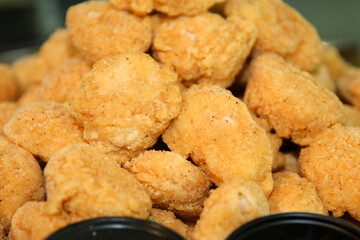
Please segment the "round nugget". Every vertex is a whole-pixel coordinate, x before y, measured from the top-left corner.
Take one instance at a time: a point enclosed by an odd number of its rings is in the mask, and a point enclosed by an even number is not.
[[[343,73],[343,75],[338,79],[337,84],[339,95],[340,96],[345,100],[360,109],[360,68],[351,67]]]
[[[273,190],[268,199],[271,214],[279,213],[292,212],[306,212],[320,214],[328,214],[316,191],[314,184],[305,178],[301,178],[298,174],[289,172],[281,172],[273,174],[274,184]]]
[[[100,60],[94,65],[92,70],[84,79],[83,86],[74,99],[73,104],[77,118],[84,124],[84,138],[105,153],[123,155],[117,159],[120,163],[124,163],[128,158],[137,155],[154,144],[173,118],[178,115],[181,105],[181,96],[176,74],[172,71],[165,67],[161,67],[157,62],[148,55],[143,53],[127,54],[106,57]]]
[[[40,100],[55,101],[63,103],[66,102],[72,102],[73,99],[78,90],[81,88],[82,80],[85,74],[91,71],[90,67],[85,61],[78,58],[71,58],[73,59],[66,60],[61,64],[56,67],[47,74],[44,78],[42,82],[40,87],[38,99]]]
[[[8,65],[0,63],[0,102],[5,101],[14,101],[18,96],[20,92],[19,84],[18,83],[15,74],[12,69]]]
[[[195,226],[193,233],[193,240],[212,240],[225,239],[229,235],[237,228],[246,223],[252,220],[269,214],[269,206],[265,195],[263,191],[255,182],[241,179],[236,179],[225,183],[213,191],[205,202],[203,211]]]
[[[315,68],[321,59],[321,53],[322,45],[316,29],[308,22],[295,10],[280,0],[230,0],[226,2],[224,10],[227,16],[238,16],[252,21],[255,23],[259,33],[254,46],[254,53],[257,54],[265,52],[274,52],[280,55],[304,71],[309,71]]]
[[[161,151],[147,151],[132,161],[127,167],[139,182],[143,184],[150,195],[154,205],[158,207],[173,211],[184,218],[193,219],[199,216],[202,210],[202,203],[208,195],[210,187],[210,182],[205,174],[201,169],[194,165],[179,154],[171,152]]]
[[[352,217],[360,221],[360,187],[359,183],[360,179],[360,128],[344,127],[338,123],[317,136],[309,147],[301,150],[299,159],[300,167],[303,176],[314,183],[318,194],[326,209],[331,212],[333,216],[338,217],[342,216],[346,210]]]
[[[263,54],[254,59],[251,64],[249,81],[244,96],[244,100],[248,107],[262,118],[266,119],[275,130],[277,135],[284,138],[291,138],[294,143],[301,145],[308,145],[317,134],[336,123],[342,122],[344,117],[343,110],[343,105],[335,94],[322,87],[315,83],[313,77],[308,73],[300,70],[285,62],[280,56],[273,54]]]
[[[127,53],[145,52],[150,47],[152,35],[150,18],[146,17],[142,18],[124,11],[119,11],[115,9],[107,2],[89,1],[70,7],[67,13],[66,22],[71,40],[76,47],[86,59],[94,62],[106,56]]]
[[[49,214],[47,211],[47,202],[27,202],[21,207],[16,211],[12,220],[10,233],[9,234],[9,238],[15,240],[41,240],[45,239],[49,235],[59,229],[66,226],[69,222],[65,217],[60,214]]]
[[[1,102],[0,105],[0,135],[4,134],[3,129],[3,128],[6,124],[12,117],[13,116],[15,111],[18,107],[18,104],[14,102]]]
[[[4,131],[5,135],[12,141],[26,149],[34,155],[39,156],[43,161],[47,162],[53,153],[67,145],[84,142],[82,138],[82,129],[76,120],[72,115],[70,106],[55,102],[39,101],[24,106],[18,109],[14,115],[5,126]]]
[[[195,164],[201,167],[215,184],[219,185],[226,181],[236,178],[243,178],[255,181],[262,187],[267,195],[271,193],[272,185],[271,168],[273,156],[269,140],[264,129],[258,126],[252,118],[244,103],[232,95],[229,91],[214,85],[203,84],[201,85],[194,85],[183,93],[183,102],[180,114],[171,124],[162,136],[164,141],[172,151],[179,153],[187,158],[190,155]]]
[[[45,181],[50,213],[57,213],[64,211],[81,219],[85,219],[108,216],[119,216],[146,219],[149,215],[152,206],[151,199],[141,184],[128,172],[119,166],[117,162],[108,158],[99,151],[86,144],[79,144],[75,145],[70,145],[60,150],[52,156],[44,170]]]
[[[4,137],[0,135],[0,212],[0,224],[7,230],[9,230],[11,220],[17,208],[18,208],[26,202],[33,200],[35,201],[43,199],[45,191],[44,192],[43,183],[42,172],[38,163],[31,154],[22,148],[17,146],[9,141]]]
[[[177,72],[181,82],[188,86],[195,82],[200,83],[210,83],[225,87],[230,86],[250,52],[256,37],[257,33],[255,26],[252,22],[243,20],[236,17],[231,17],[226,20],[216,14],[205,13],[191,17],[170,18],[164,21],[155,29],[153,48],[155,57],[163,64],[168,66]]]

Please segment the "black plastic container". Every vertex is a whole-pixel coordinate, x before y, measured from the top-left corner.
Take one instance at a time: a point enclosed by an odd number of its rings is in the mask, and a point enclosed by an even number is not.
[[[185,240],[184,238],[175,232],[159,224],[153,222],[131,218],[111,217],[104,218],[100,218],[92,219],[73,224],[59,230],[44,240],[101,240],[122,240],[120,239],[135,240],[143,239],[150,240],[160,240],[164,239],[171,240]]]
[[[343,220],[334,217],[307,213],[283,213],[281,214],[275,214],[260,218],[250,222],[240,227],[231,234],[226,240],[259,240],[257,239],[266,240],[360,240],[360,229],[354,225]]]

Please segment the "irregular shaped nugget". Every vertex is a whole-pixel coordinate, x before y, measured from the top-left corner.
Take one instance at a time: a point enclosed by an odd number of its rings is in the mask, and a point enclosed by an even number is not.
[[[84,57],[90,61],[94,62],[106,56],[127,53],[145,52],[150,47],[152,35],[150,18],[146,17],[142,18],[124,11],[119,11],[115,9],[107,2],[89,1],[70,7],[67,13],[66,22],[71,40]]]
[[[193,235],[193,240],[213,240],[224,239],[237,228],[246,223],[252,220],[269,214],[269,205],[263,191],[255,182],[241,179],[235,179],[225,183],[213,191],[208,199],[207,198],[204,204],[204,209],[194,228]]]
[[[360,221],[360,185],[358,184],[360,180],[360,128],[344,127],[338,123],[317,136],[309,147],[301,150],[299,160],[302,175],[312,182],[313,182],[320,197],[326,209],[331,212],[333,216],[338,217],[342,216],[346,210],[352,217]]]
[[[255,54],[266,52],[274,52],[280,55],[304,71],[312,71],[321,60],[321,53],[322,45],[316,29],[308,22],[295,10],[280,0],[230,0],[225,3],[224,11],[227,16],[238,16],[253,21],[258,29],[258,36],[253,49]]]
[[[352,67],[347,70],[344,73],[338,80],[337,85],[340,97],[353,105],[360,109],[360,68],[359,68]]]
[[[177,152],[186,157],[191,156],[192,160],[206,172],[212,182],[219,185],[226,181],[236,178],[243,178],[255,181],[262,187],[267,195],[271,193],[272,185],[271,169],[272,161],[272,153],[270,144],[267,136],[265,130],[258,126],[252,118],[245,105],[228,91],[215,85],[201,84],[203,85],[194,85],[183,93],[183,102],[180,114],[171,124],[163,135],[163,140],[173,152]]]
[[[226,20],[216,14],[206,13],[190,17],[182,17],[164,20],[155,30],[153,48],[155,57],[163,64],[168,66],[173,69],[178,73],[180,81],[188,86],[195,82],[202,83],[210,83],[225,87],[230,86],[250,52],[256,37],[257,33],[255,26],[252,22],[235,17],[231,17]]]
[[[61,64],[56,67],[47,74],[43,80],[39,92],[38,100],[56,101],[62,103],[67,102],[72,102],[73,99],[78,90],[80,90],[83,78],[85,74],[91,71],[90,67],[85,61],[78,58],[71,58],[73,59],[66,60]]]
[[[86,144],[78,144],[76,145],[70,145],[60,150],[54,154],[44,169],[44,173],[49,207],[48,206],[49,213],[60,213],[62,210],[81,219],[109,216],[119,216],[146,219],[149,215],[152,205],[150,198],[141,184],[128,172],[117,164],[117,162],[108,158],[99,151]]]
[[[184,218],[191,219],[197,218],[200,214],[203,206],[203,202],[208,195],[210,187],[210,182],[205,174],[201,169],[194,165],[179,154],[165,151],[147,151],[132,161],[127,167],[139,182],[143,184],[150,195],[154,205],[163,208],[173,211]]]
[[[0,105],[0,135],[2,135],[4,134],[3,129],[4,125],[11,119],[14,114],[15,110],[18,108],[18,104],[14,102],[1,102]]]
[[[41,85],[39,84],[35,84],[28,86],[23,94],[18,98],[17,102],[19,106],[23,106],[29,103],[32,103],[38,101]]]
[[[344,105],[344,109],[345,119],[344,126],[355,127],[360,127],[360,110],[357,108],[356,107],[345,104]],[[0,110],[1,108],[1,103],[0,105]],[[1,109],[0,111],[1,113]]]
[[[11,68],[11,67],[5,64],[0,63],[0,102],[5,101],[12,101],[16,99],[19,95],[20,91],[19,85],[16,78],[15,74]]]
[[[47,208],[47,202],[27,202],[16,211],[12,220],[10,233],[9,234],[9,238],[15,240],[42,240],[49,236],[50,234],[63,227],[64,227],[70,223],[67,218],[67,217],[60,214],[52,214],[48,213]]]
[[[305,178],[301,178],[298,174],[289,172],[281,172],[273,174],[274,186],[273,190],[268,199],[271,214],[279,213],[292,212],[305,212],[321,214],[328,214],[325,208],[316,191],[314,184]]]
[[[4,127],[4,134],[12,141],[26,149],[35,155],[40,157],[43,161],[47,162],[53,153],[67,145],[84,142],[82,138],[82,129],[71,113],[71,107],[67,105],[55,102],[39,101],[24,106],[18,109],[14,115]]]
[[[175,73],[167,68],[159,66],[157,62],[148,55],[143,53],[127,54],[106,57],[99,61],[93,66],[93,70],[85,77],[83,86],[75,97],[73,104],[77,118],[84,124],[84,138],[105,153],[123,155],[118,158],[119,163],[124,163],[128,158],[136,155],[155,144],[156,140],[169,124],[171,120],[178,115],[181,105],[180,89],[177,84],[177,77]]]
[[[22,148],[17,146],[2,136],[0,136],[0,215],[0,224],[7,230],[9,230],[11,219],[17,208],[18,208],[26,202],[33,200],[35,201],[43,199],[45,191],[44,192],[43,183],[42,172],[38,163],[31,154]]]
[[[335,94],[317,85],[311,75],[294,67],[283,60],[280,56],[273,54],[263,54],[254,59],[251,64],[249,81],[243,98],[249,109],[268,121],[275,130],[278,136],[285,138],[291,138],[292,141],[300,145],[308,145],[317,134],[336,123],[343,121],[344,116],[343,111],[343,105]]]

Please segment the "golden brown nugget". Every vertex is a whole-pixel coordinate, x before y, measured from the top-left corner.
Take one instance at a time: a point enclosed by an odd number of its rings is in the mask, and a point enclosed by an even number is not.
[[[18,98],[17,103],[19,106],[23,106],[29,103],[32,103],[38,101],[41,85],[39,84],[35,84],[28,86],[23,94]]]
[[[224,239],[237,228],[246,223],[252,220],[269,214],[269,205],[262,189],[255,182],[241,179],[235,179],[225,183],[213,191],[208,199],[204,202],[204,209],[200,217],[195,226],[193,233],[193,240],[215,240]]]
[[[55,101],[63,103],[66,102],[72,102],[73,99],[78,90],[80,90],[83,78],[85,74],[91,71],[90,67],[85,61],[78,58],[74,58],[66,60],[61,64],[60,64],[48,73],[44,78],[40,88],[39,93],[38,99],[40,100]]]
[[[11,219],[17,208],[18,208],[26,202],[31,200],[35,201],[42,200],[45,192],[43,186],[42,172],[38,163],[29,152],[17,146],[4,137],[0,135],[0,213],[0,224],[7,230],[9,230]]]
[[[11,231],[10,229],[9,238],[12,240],[42,240],[49,236],[50,234],[63,227],[64,227],[70,223],[67,218],[60,214],[52,214],[48,213],[47,208],[47,202],[27,202],[21,207],[16,211],[12,220]]]
[[[141,184],[128,172],[119,166],[117,162],[108,158],[99,151],[86,144],[79,144],[75,145],[70,145],[60,150],[54,154],[44,169],[47,195],[49,204],[48,209],[50,213],[58,213],[64,211],[81,219],[85,219],[108,216],[119,216],[146,219],[149,215],[152,206],[151,199]]]
[[[187,239],[191,239],[191,229],[185,223],[178,219],[176,217],[174,213],[170,211],[153,208],[151,211],[151,216],[153,216],[156,222],[169,228],[173,230],[181,235]]]
[[[312,182],[313,182],[320,197],[326,209],[331,212],[333,216],[338,217],[342,216],[346,210],[352,217],[360,221],[360,185],[358,184],[360,176],[360,128],[344,127],[338,123],[317,136],[309,147],[301,150],[299,160],[300,167],[302,175]]]
[[[3,129],[4,125],[11,119],[14,114],[15,110],[18,108],[18,104],[14,102],[1,102],[0,105],[0,135],[2,135],[4,134]]]
[[[322,87],[315,83],[313,77],[308,73],[300,70],[285,62],[280,56],[273,54],[263,54],[254,59],[251,64],[249,81],[244,96],[244,100],[249,109],[268,121],[275,130],[277,135],[284,138],[290,138],[295,143],[301,145],[308,145],[317,134],[336,123],[342,122],[344,117],[343,110],[343,105],[335,94]]]
[[[14,101],[19,96],[20,90],[19,85],[17,81],[15,73],[13,71],[10,66],[6,65],[7,64],[0,63],[0,102],[7,101]]]
[[[271,214],[279,213],[292,212],[305,212],[328,215],[328,214],[325,208],[316,191],[314,184],[305,178],[301,178],[298,174],[289,172],[281,172],[273,174],[274,183],[274,187],[272,192],[268,198],[270,209]]]
[[[285,160],[284,165],[284,171],[292,172],[298,174],[300,174],[300,168],[298,162],[298,154],[295,152],[288,152],[283,154]]]
[[[150,47],[152,35],[151,26],[151,22],[149,17],[139,17],[125,11],[119,11],[115,9],[107,2],[103,2],[89,1],[70,7],[67,13],[66,22],[71,40],[76,47],[85,58],[94,62],[106,56],[127,53],[145,52]]]
[[[84,79],[83,86],[75,97],[73,104],[77,118],[84,124],[84,138],[105,153],[118,155],[118,162],[123,163],[131,157],[135,156],[155,144],[157,139],[170,123],[171,119],[175,118],[179,113],[181,105],[181,99],[180,90],[178,86],[176,73],[165,67],[161,67],[157,62],[148,55],[143,53],[127,54],[106,57],[100,60],[94,65],[92,70]]]
[[[7,239],[5,235],[3,226],[0,224],[0,240],[6,240]]]
[[[344,103],[344,107],[345,121],[343,125],[345,126],[352,127],[360,127],[360,110],[357,108],[356,107],[345,104]]]
[[[139,1],[127,0],[109,0],[109,3],[115,8],[119,10],[125,10],[130,11],[136,14],[136,15],[143,16],[153,11],[154,7],[154,0],[143,0]]]
[[[323,43],[322,56],[322,63],[327,66],[328,69],[332,79],[336,82],[345,72],[345,71],[349,69],[350,65],[350,64],[345,61],[339,53],[337,49],[333,46],[327,43]]]
[[[224,182],[236,178],[243,178],[255,181],[262,187],[267,195],[271,193],[272,185],[271,169],[272,161],[272,153],[270,144],[267,136],[265,130],[258,126],[252,118],[245,105],[228,91],[215,85],[201,84],[203,85],[194,85],[183,93],[183,99],[182,108],[180,114],[171,124],[162,136],[164,141],[172,151],[179,153],[186,157],[191,156],[192,160],[205,171],[211,181],[220,186]]]
[[[336,91],[336,84],[334,80],[332,78],[329,71],[327,66],[323,64],[319,64],[321,65],[318,65],[312,73],[311,73],[315,81],[321,86],[328,89],[330,91],[335,93]]]
[[[190,17],[182,17],[166,20],[155,29],[153,48],[155,57],[163,64],[168,66],[178,73],[180,81],[187,86],[193,83],[210,83],[225,87],[230,86],[250,52],[256,37],[257,33],[255,26],[252,22],[243,20],[236,17],[231,17],[226,20],[216,14],[206,13]]]
[[[321,60],[321,53],[322,45],[316,29],[308,22],[295,10],[280,0],[230,0],[226,2],[224,10],[227,16],[238,16],[253,21],[258,29],[258,37],[254,46],[254,53],[257,54],[265,52],[273,52],[280,55],[301,69],[307,71],[312,71]]]
[[[205,173],[199,168],[179,154],[171,152],[149,150],[151,151],[146,151],[126,166],[139,182],[144,185],[152,200],[154,205],[164,209],[173,211],[184,218],[188,218],[192,219],[198,217],[202,210],[203,202],[209,193],[210,183]]]
[[[71,106],[55,102],[40,101],[38,102],[30,103],[18,109],[14,115],[4,127],[4,134],[12,141],[26,149],[36,156],[39,156],[43,161],[47,162],[51,156],[53,154],[58,150],[68,145],[84,142],[82,136],[82,128],[71,114]]]
[[[360,68],[351,67],[343,73],[343,75],[337,80],[338,93],[341,98],[350,103],[356,107],[360,109]]]

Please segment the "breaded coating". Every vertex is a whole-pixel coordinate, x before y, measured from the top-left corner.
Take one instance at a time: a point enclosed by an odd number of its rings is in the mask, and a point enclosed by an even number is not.
[[[195,226],[193,233],[193,240],[223,240],[237,228],[246,223],[252,220],[269,214],[269,205],[262,189],[253,181],[240,179],[235,179],[225,183],[213,191],[208,199],[204,202],[204,209],[200,217]]]
[[[157,139],[170,123],[171,119],[178,116],[181,106],[181,96],[177,81],[176,73],[165,67],[161,67],[157,62],[148,55],[143,53],[127,54],[106,57],[97,62],[90,73],[86,75],[82,88],[75,97],[73,104],[77,118],[84,124],[84,138],[103,152],[109,154],[119,154],[118,162],[123,163],[131,157],[135,156],[155,144]]]
[[[250,52],[256,37],[257,33],[255,26],[252,22],[235,17],[228,18],[227,20],[216,14],[208,13],[204,13],[191,17],[182,17],[164,20],[155,30],[153,47],[155,58],[178,73],[180,81],[187,86],[193,83],[210,83],[225,87],[230,86]]]
[[[284,167],[284,171],[292,172],[298,174],[300,174],[300,170],[298,162],[298,154],[294,152],[286,152],[288,153],[284,153],[283,155],[285,159]]]
[[[115,8],[119,10],[123,10],[130,11],[136,14],[136,15],[143,16],[153,11],[154,7],[154,0],[143,0],[139,1],[129,0],[109,0],[109,3]]]
[[[39,101],[20,107],[4,127],[4,134],[12,141],[26,149],[36,156],[39,156],[43,161],[47,162],[51,156],[53,154],[58,150],[68,145],[84,142],[82,138],[82,129],[71,113],[71,107],[67,105],[55,102]]]
[[[4,125],[11,119],[14,114],[15,110],[18,108],[18,104],[14,102],[1,102],[0,105],[0,135],[2,135],[4,134],[3,129]]]
[[[17,103],[19,106],[23,106],[29,103],[32,103],[38,101],[41,85],[39,84],[35,84],[28,86],[23,94],[18,98]]]
[[[28,202],[17,210],[12,220],[11,231],[10,229],[9,238],[13,240],[43,240],[52,233],[61,228],[66,226],[69,222],[65,217],[60,214],[52,214],[48,213],[47,208],[47,202]]]
[[[357,108],[356,107],[345,104],[344,105],[344,109],[345,119],[344,126],[355,127],[360,127],[360,110]],[[1,103],[0,105],[0,110],[1,108]],[[1,113],[1,109],[0,111]]]
[[[88,60],[94,62],[106,56],[127,53],[145,52],[150,47],[152,35],[151,26],[151,22],[149,17],[140,17],[124,11],[119,11],[115,9],[107,2],[93,1],[89,1],[72,6],[67,10],[66,23],[70,37],[73,43],[83,56]]]
[[[75,145],[70,145],[60,150],[54,154],[44,169],[48,204],[48,209],[50,213],[58,213],[63,211],[82,219],[110,216],[119,216],[145,219],[149,216],[152,205],[150,198],[141,184],[127,171],[119,166],[117,162],[108,158],[98,150],[86,144],[79,144]]]
[[[244,96],[244,100],[250,110],[254,112],[262,118],[266,119],[276,131],[277,135],[284,138],[290,138],[295,143],[303,146],[310,144],[313,138],[320,132],[338,122],[342,122],[344,117],[343,110],[343,105],[335,94],[315,83],[313,77],[308,73],[300,70],[287,63],[278,55],[269,53],[260,55],[252,61],[251,65],[249,81]]]
[[[274,183],[274,187],[272,192],[268,198],[270,209],[271,214],[279,213],[292,212],[304,212],[320,214],[328,214],[316,191],[314,184],[305,178],[301,178],[298,174],[289,172],[281,172],[273,174]]]
[[[151,216],[153,216],[156,222],[165,226],[173,230],[181,235],[186,239],[191,239],[191,229],[185,223],[178,219],[176,217],[174,213],[170,211],[153,208],[151,211]]]
[[[7,101],[14,101],[18,97],[20,92],[20,88],[16,78],[16,76],[11,67],[5,64],[1,63],[0,64],[0,102]]]
[[[323,64],[319,64],[321,65],[318,65],[312,73],[311,73],[315,81],[321,86],[328,89],[330,91],[335,93],[336,91],[336,84],[334,80],[332,78],[329,71],[327,66]]]
[[[166,151],[157,151],[151,150],[145,152],[126,166],[139,182],[144,185],[153,202],[154,206],[173,211],[184,218],[189,219],[196,219],[200,214],[202,210],[203,202],[209,193],[210,183],[207,176],[201,169],[194,165],[179,154]]]
[[[7,138],[0,136],[0,224],[7,230],[9,230],[11,219],[17,208],[18,208],[26,202],[32,200],[37,201],[43,199],[45,191],[43,187],[43,182],[42,173],[39,164],[30,153],[10,142]]]
[[[327,43],[323,43],[322,56],[322,63],[327,66],[328,69],[332,79],[336,82],[345,72],[350,66],[350,64],[346,62],[335,47]]]
[[[0,224],[0,240],[5,240],[8,238],[6,238],[3,226]]]
[[[228,0],[225,5],[224,11],[227,16],[238,16],[253,21],[258,29],[258,37],[255,43],[253,51],[256,55],[260,53],[269,52],[273,52],[282,56],[288,61],[305,71],[312,71],[321,60],[321,51],[322,47],[320,39],[315,28],[295,10],[280,0]]]
[[[39,91],[39,100],[55,101],[63,103],[66,102],[72,102],[73,99],[78,90],[80,90],[82,82],[83,76],[87,73],[91,71],[90,67],[85,61],[78,58],[71,58],[73,59],[66,60],[61,64],[56,67],[47,74],[44,78]]]
[[[229,91],[214,85],[203,84],[199,85],[194,85],[183,93],[183,99],[182,108],[179,116],[171,124],[162,136],[163,140],[172,151],[179,153],[187,158],[190,155],[193,161],[204,170],[212,182],[219,186],[224,182],[236,178],[241,178],[253,180],[259,184],[264,190],[267,196],[271,193],[272,185],[271,169],[272,161],[272,152],[269,140],[264,129],[258,126],[252,118],[245,105],[237,98],[232,95]]]
[[[360,109],[360,68],[359,68],[352,67],[345,71],[345,72],[338,80],[337,85],[338,89],[338,93],[341,98],[350,103],[356,107]]]
[[[346,210],[351,216],[360,221],[360,187],[359,183],[360,179],[360,128],[344,127],[339,124],[337,124],[317,136],[309,147],[301,150],[299,160],[300,167],[302,175],[315,184],[316,189],[326,209],[331,212],[334,217],[341,217]]]

